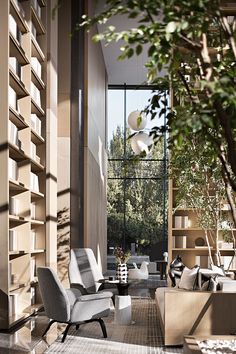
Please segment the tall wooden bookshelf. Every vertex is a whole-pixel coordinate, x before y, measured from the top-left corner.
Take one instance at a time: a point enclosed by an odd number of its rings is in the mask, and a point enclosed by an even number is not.
[[[0,181],[0,311],[0,329],[7,329],[31,314],[41,306],[40,298],[36,274],[36,266],[46,265],[46,121],[47,62],[46,64],[47,38],[46,32],[47,18],[46,4],[44,0],[3,0],[1,4],[0,19],[1,26],[0,37],[0,106],[1,110],[0,131],[0,164],[1,168]]]
[[[196,265],[206,268],[210,266],[209,253],[204,234],[204,230],[198,226],[196,210],[187,207],[178,207],[176,200],[178,193],[178,188],[174,185],[173,180],[169,180],[169,204],[168,227],[168,245],[169,261],[173,260],[178,255],[180,255],[185,265],[190,268]],[[234,253],[233,244],[225,242],[223,238],[223,230],[219,230],[219,243],[218,241],[221,256],[221,260],[226,270]],[[229,214],[229,206],[226,201],[221,211],[225,216],[226,219],[230,219]],[[212,258],[215,260],[216,248],[210,237],[209,238]],[[232,270],[236,270],[236,262],[235,256],[230,268]],[[236,236],[236,230],[232,230],[235,236]],[[213,230],[211,231],[215,232],[217,231]]]

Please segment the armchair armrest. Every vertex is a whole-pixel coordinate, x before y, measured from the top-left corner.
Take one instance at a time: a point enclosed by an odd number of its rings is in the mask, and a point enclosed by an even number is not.
[[[78,298],[77,301],[82,302],[98,300],[105,299],[110,299],[113,295],[113,293],[108,291],[107,292],[97,293],[95,294],[83,295]]]
[[[77,283],[71,283],[70,286],[70,288],[78,289],[82,295],[87,295],[88,293],[88,292],[85,287],[81,284]]]

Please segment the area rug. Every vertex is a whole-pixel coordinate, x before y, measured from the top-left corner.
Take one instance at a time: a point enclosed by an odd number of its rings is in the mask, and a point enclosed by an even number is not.
[[[98,323],[83,324],[77,332],[74,327],[70,330],[65,342],[62,345],[61,341],[61,335],[49,348],[45,353],[63,353],[74,354],[78,353],[95,354],[142,354],[183,353],[183,349],[177,347],[165,348],[163,345],[163,338],[161,334],[160,324],[156,309],[155,301],[150,298],[136,298],[132,297],[132,319],[134,322],[132,325],[122,326],[114,324],[114,312],[112,311],[110,316],[105,321],[107,329],[108,338],[106,339],[102,338],[102,333]]]

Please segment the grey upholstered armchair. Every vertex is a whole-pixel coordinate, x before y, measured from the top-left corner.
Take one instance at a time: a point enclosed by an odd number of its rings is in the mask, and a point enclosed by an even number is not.
[[[75,248],[70,251],[69,276],[70,283],[72,288],[77,288],[84,294],[89,294],[99,292],[99,293],[107,290],[111,291],[115,296],[118,292],[116,285],[107,283],[100,283],[104,278],[102,273],[98,265],[92,249],[88,248]]]
[[[37,268],[40,291],[41,293],[46,315],[51,319],[45,331],[42,336],[46,334],[53,322],[68,323],[62,338],[63,343],[69,331],[69,329],[72,325],[76,325],[77,330],[81,324],[95,321],[99,322],[105,338],[107,337],[106,328],[102,318],[108,316],[110,311],[110,301],[112,296],[112,292],[104,292],[100,294],[86,295],[81,295],[81,292],[77,289],[64,289],[59,280],[56,273],[51,269],[47,267],[41,267]]]

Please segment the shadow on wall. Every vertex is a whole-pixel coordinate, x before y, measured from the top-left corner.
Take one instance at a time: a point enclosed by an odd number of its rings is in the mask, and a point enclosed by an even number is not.
[[[71,256],[69,255],[70,249],[70,217],[69,208],[65,206],[62,210],[58,211],[57,218],[58,218],[57,235],[57,268],[59,277],[62,282],[64,286],[69,286],[68,273],[69,257]]]

